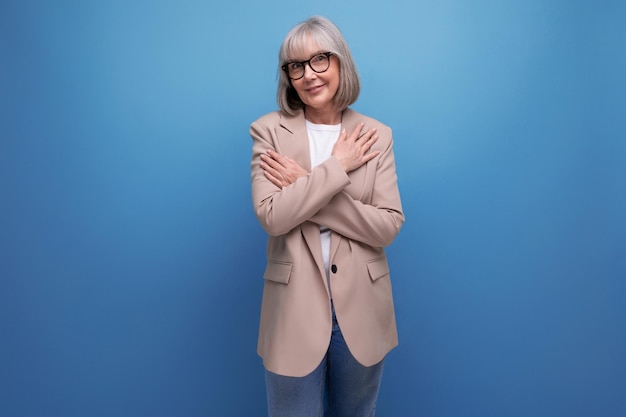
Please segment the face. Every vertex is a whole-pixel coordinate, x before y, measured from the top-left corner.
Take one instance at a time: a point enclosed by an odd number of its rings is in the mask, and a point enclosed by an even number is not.
[[[307,110],[319,113],[334,112],[334,98],[339,87],[340,77],[339,63],[336,56],[331,55],[329,69],[323,72],[319,73],[312,70],[308,64],[304,64],[305,73],[303,77],[297,80],[291,80],[292,85],[305,105]],[[318,54],[327,51],[319,48],[316,42],[309,38],[303,48],[293,59],[293,61],[305,61]]]

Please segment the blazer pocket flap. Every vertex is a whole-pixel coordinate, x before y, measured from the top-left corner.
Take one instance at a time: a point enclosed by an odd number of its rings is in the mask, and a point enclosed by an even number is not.
[[[374,281],[385,276],[389,274],[389,269],[386,257],[382,257],[384,258],[379,258],[368,262],[367,265],[368,270],[371,280]]]
[[[292,269],[292,263],[274,261],[270,260],[267,265],[263,276],[264,279],[284,284],[288,284],[290,277]]]

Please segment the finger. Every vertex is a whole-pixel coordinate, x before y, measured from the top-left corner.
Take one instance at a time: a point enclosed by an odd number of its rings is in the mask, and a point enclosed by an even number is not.
[[[362,132],[364,125],[365,124],[361,122],[356,126],[350,134],[349,139],[351,139],[353,142],[357,140],[362,136]]]
[[[294,160],[286,156],[283,156],[284,161],[283,166],[284,166],[289,169],[294,169],[300,166]]]
[[[379,137],[375,133],[367,138],[362,142],[362,146],[367,149],[368,149],[376,143]]]
[[[279,188],[283,189],[283,185],[282,180],[275,176],[271,174],[267,171],[264,171],[264,174],[267,179],[273,184]]]
[[[286,157],[279,153],[272,150],[268,150],[268,155],[273,159],[277,161],[282,165],[285,165],[285,161]]]
[[[274,168],[264,163],[262,163],[261,166],[265,173],[267,173],[276,178],[281,178],[282,176],[281,171]]]
[[[375,150],[370,153],[363,156],[362,160],[363,164],[367,163],[368,162],[380,154],[380,152],[379,150]]]
[[[337,141],[339,142],[344,141],[348,138],[347,133],[345,128],[342,128],[340,132],[340,134]]]
[[[297,165],[298,166],[295,162],[291,160],[287,157],[283,157],[281,161],[278,161],[272,160],[273,164],[273,168],[278,171],[282,176],[286,175],[290,172],[296,171],[295,170]]]
[[[282,169],[284,165],[275,159],[267,155],[262,155],[261,158],[264,163],[268,166],[278,170]]]
[[[357,141],[366,141],[372,138],[376,133],[376,129],[374,128],[368,130],[357,138]]]

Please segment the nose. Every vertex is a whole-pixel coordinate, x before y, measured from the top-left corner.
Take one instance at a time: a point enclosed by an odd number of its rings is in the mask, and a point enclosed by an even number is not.
[[[310,63],[306,63],[304,66],[304,77],[306,78],[310,78],[317,75],[317,73],[311,68]]]

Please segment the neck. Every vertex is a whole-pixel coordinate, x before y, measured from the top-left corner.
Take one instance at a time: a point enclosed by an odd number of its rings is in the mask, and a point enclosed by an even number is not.
[[[310,122],[316,124],[336,125],[341,123],[342,116],[342,112],[336,111],[320,111],[306,106],[305,111],[305,118]]]

